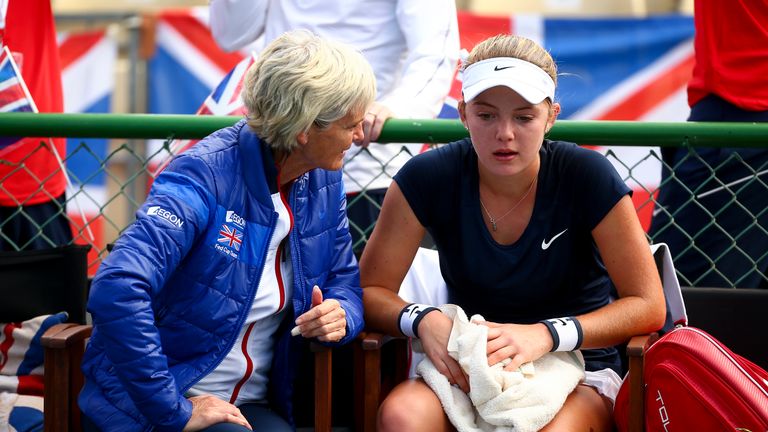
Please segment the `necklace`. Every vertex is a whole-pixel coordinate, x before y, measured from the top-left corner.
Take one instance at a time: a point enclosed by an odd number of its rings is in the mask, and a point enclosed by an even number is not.
[[[529,194],[537,180],[535,176],[529,187],[525,193],[508,211],[498,218],[494,218],[492,214],[488,210],[482,201],[482,199],[479,199],[481,205],[483,209],[487,215],[492,226],[492,229],[495,233],[497,230],[497,222],[504,218],[508,215],[517,207],[522,203]]]

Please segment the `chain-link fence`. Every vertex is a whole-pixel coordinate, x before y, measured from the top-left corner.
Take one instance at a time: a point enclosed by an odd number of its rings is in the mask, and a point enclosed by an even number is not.
[[[768,287],[766,272],[768,261],[768,124],[590,122],[560,121],[550,134],[550,138],[571,141],[592,146],[605,154],[633,190],[635,205],[652,242],[670,242],[682,285],[742,287]],[[66,167],[69,183],[65,196],[59,201],[48,195],[71,226],[75,242],[92,245],[90,271],[94,273],[108,247],[132,221],[159,169],[177,148],[176,139],[198,139],[217,129],[234,123],[237,118],[202,116],[2,114],[0,118],[0,136],[52,135],[87,138],[69,141],[67,151],[61,158]],[[429,148],[401,146],[403,142],[445,143],[466,136],[466,131],[457,120],[408,121],[391,119],[383,130],[382,141],[401,147],[395,154],[409,155]],[[20,219],[35,231],[34,238],[55,247],[56,241],[46,235],[46,226],[56,222],[57,214],[41,220],[28,213],[33,206],[21,199],[4,206],[0,224],[0,242],[4,249],[20,250],[30,247],[32,241],[17,242],[14,231]],[[0,195],[12,198],[14,176],[27,175],[40,185],[36,191],[46,194],[43,184],[47,178],[35,178],[28,165],[30,158],[10,159],[0,152]],[[349,209],[362,204],[377,210],[383,196],[371,193],[366,184],[348,198]],[[351,227],[358,247],[362,247],[374,226],[353,223]],[[41,139],[23,153],[50,152],[50,140]],[[387,170],[390,160],[379,161],[381,172],[373,175],[389,181],[391,176]],[[98,146],[88,140],[92,137],[100,138],[107,145]],[[50,178],[62,171],[57,167],[47,174]],[[152,144],[150,138],[160,138],[162,143]]]

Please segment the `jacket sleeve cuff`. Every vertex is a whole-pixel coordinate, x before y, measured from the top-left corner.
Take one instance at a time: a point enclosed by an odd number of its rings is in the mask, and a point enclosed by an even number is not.
[[[363,322],[362,315],[352,311],[361,310],[359,309],[355,309],[355,305],[347,300],[336,299],[340,302],[341,307],[345,310],[347,322],[346,327],[346,335],[340,340],[336,342],[326,342],[316,341],[322,345],[331,347],[344,345],[354,340],[363,329]]]
[[[168,419],[168,421],[154,426],[153,430],[160,432],[178,432],[182,431],[192,416],[192,403],[187,399],[183,397],[180,397],[178,408],[174,413],[172,418]]]

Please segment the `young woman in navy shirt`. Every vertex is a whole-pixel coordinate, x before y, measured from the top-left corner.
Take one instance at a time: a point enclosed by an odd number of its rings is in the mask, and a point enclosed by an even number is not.
[[[545,140],[561,108],[554,100],[557,67],[548,52],[534,42],[518,36],[499,35],[477,45],[462,66],[463,99],[459,104],[460,117],[471,137],[415,157],[398,173],[386,196],[378,223],[361,259],[361,273],[367,326],[376,330],[420,338],[428,358],[451,382],[467,392],[470,386],[458,363],[446,352],[452,321],[431,305],[408,304],[396,294],[426,231],[433,236],[440,255],[440,271],[447,284],[449,301],[462,307],[467,315],[482,314],[488,327],[488,362],[492,365],[509,358],[508,371],[553,351],[582,350],[586,365],[586,380],[574,390],[544,430],[612,430],[612,403],[621,381],[619,355],[614,346],[635,335],[657,330],[663,325],[665,307],[661,284],[647,241],[636,214],[628,188],[604,156],[571,143]],[[420,378],[397,385],[380,407],[378,430],[452,430],[437,396]]]

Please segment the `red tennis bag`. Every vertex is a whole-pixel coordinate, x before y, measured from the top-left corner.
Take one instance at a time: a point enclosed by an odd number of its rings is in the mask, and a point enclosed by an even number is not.
[[[748,360],[734,353],[713,337],[701,329],[684,326],[676,328],[663,336],[648,349],[645,355],[643,376],[645,383],[645,430],[673,432],[739,431],[768,432],[768,373]],[[627,381],[622,386],[617,397],[614,415],[620,431],[627,431],[629,385]]]

